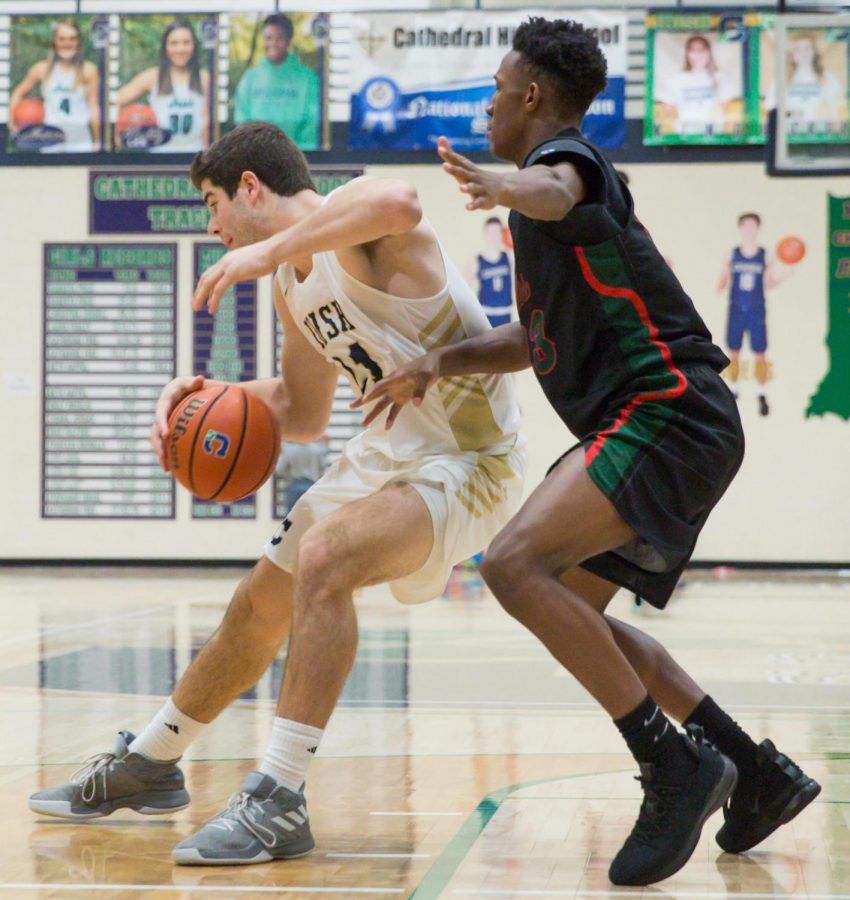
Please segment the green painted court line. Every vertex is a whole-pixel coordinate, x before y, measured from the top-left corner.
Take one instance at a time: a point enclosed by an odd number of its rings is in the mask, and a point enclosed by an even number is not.
[[[541,784],[604,775],[620,774],[632,770],[614,770],[609,771],[585,773],[580,775],[558,776],[513,784],[487,794],[479,803],[475,810],[467,819],[428,871],[423,879],[410,896],[408,900],[438,900],[453,876],[480,835],[508,796],[518,790]]]
[[[584,773],[578,775],[558,776],[513,784],[487,794],[451,840],[410,896],[408,900],[438,900],[474,844],[507,797],[516,791],[540,784],[631,772],[632,769]],[[814,803],[842,805],[850,803],[843,800],[818,800]],[[607,798],[555,798],[557,799],[605,799]],[[537,800],[554,798],[527,798]]]

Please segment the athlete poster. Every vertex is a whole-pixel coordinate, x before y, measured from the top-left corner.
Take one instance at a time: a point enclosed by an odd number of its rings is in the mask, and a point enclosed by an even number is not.
[[[494,90],[493,77],[504,55],[511,50],[513,34],[521,22],[532,14],[554,19],[554,10],[513,10],[365,13],[352,16],[352,26],[349,146],[355,148],[406,150],[435,148],[438,137],[445,134],[460,151],[488,150],[486,108]],[[595,99],[581,127],[586,137],[603,147],[619,147],[625,143],[625,95],[627,16],[622,11],[570,10],[569,17],[596,31],[608,64],[608,88]]]
[[[825,27],[811,28],[788,28],[786,36],[784,59],[778,61],[778,78],[782,80],[785,89],[776,98],[777,108],[787,125],[789,143],[846,143],[850,134],[850,100],[848,96],[848,66],[850,62],[850,29]]]
[[[218,22],[215,16],[185,15],[123,16],[120,21],[120,46],[118,68],[118,87],[112,98],[117,111],[114,133],[115,149],[159,153],[180,153],[193,154],[206,147],[215,139],[217,118],[214,90],[218,40]]]
[[[288,12],[284,13],[234,15],[227,17],[228,37],[228,121],[231,126],[254,120],[268,121],[278,126],[304,151],[327,148],[328,139],[326,75],[329,18],[327,13]]]
[[[746,102],[750,91],[750,43],[752,35],[743,11],[700,13],[653,11],[647,17],[647,68],[644,142],[648,144],[743,144],[760,137],[755,133]]]
[[[106,62],[109,26],[106,17],[91,16],[51,17],[45,16],[14,16],[11,20],[9,59],[10,90],[7,122],[8,132],[7,151],[12,152],[43,153],[92,153],[104,149]]]

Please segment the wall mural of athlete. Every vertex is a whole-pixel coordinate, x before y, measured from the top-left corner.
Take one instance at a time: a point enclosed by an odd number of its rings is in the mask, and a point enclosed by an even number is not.
[[[717,286],[718,293],[729,289],[729,302],[726,341],[730,363],[726,375],[734,394],[738,398],[738,384],[741,372],[740,355],[745,334],[749,335],[750,348],[755,358],[755,378],[758,384],[758,407],[761,417],[770,414],[766,387],[770,372],[767,359],[766,292],[780,284],[790,276],[792,269],[777,267],[772,255],[760,243],[761,218],[756,212],[746,212],[737,217],[741,241],[724,260],[721,274]]]
[[[485,221],[483,229],[483,247],[470,262],[467,279],[473,288],[492,327],[508,324],[512,319],[513,297],[513,261],[512,252],[505,242],[505,227],[499,216],[491,216]]]

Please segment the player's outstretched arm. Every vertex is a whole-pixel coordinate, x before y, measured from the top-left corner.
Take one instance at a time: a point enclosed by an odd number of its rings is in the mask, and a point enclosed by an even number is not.
[[[585,186],[575,167],[569,163],[564,162],[553,165],[536,165],[510,173],[497,173],[486,171],[452,149],[447,139],[440,137],[437,151],[443,162],[443,169],[457,181],[461,191],[470,198],[466,206],[467,210],[490,209],[499,206],[510,208],[530,218],[543,221],[559,221],[585,198]]]
[[[259,278],[274,272],[279,265],[326,251],[338,251],[413,232],[422,220],[422,210],[415,187],[402,180],[367,177],[360,177],[339,188],[324,204],[289,228],[265,240],[232,251],[207,270],[199,281],[193,299],[193,308],[197,311],[206,305],[210,313],[215,313],[226,290],[235,283]]]
[[[357,409],[375,401],[375,405],[364,418],[363,424],[368,425],[389,408],[385,428],[390,429],[402,408],[408,403],[419,406],[427,392],[439,378],[475,374],[516,372],[528,367],[530,363],[525,336],[520,323],[514,322],[488,331],[473,338],[433,350],[399,368],[377,383],[371,390],[351,404],[351,408]]]

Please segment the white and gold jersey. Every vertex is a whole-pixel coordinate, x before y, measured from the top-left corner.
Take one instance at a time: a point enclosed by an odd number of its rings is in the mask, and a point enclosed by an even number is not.
[[[432,349],[461,341],[490,329],[489,323],[474,293],[441,247],[447,282],[435,296],[408,300],[370,287],[346,273],[334,252],[314,254],[311,274],[300,284],[290,263],[279,268],[276,277],[285,301],[298,327],[314,347],[344,372],[359,397],[380,379]],[[384,428],[384,415],[354,439],[360,450],[374,449],[393,460],[406,461],[429,455],[471,451],[490,454],[501,454],[515,445],[521,417],[511,375],[473,375],[440,379],[427,393],[421,406],[406,405],[389,431]]]

